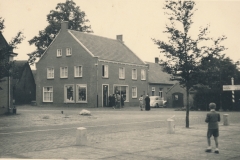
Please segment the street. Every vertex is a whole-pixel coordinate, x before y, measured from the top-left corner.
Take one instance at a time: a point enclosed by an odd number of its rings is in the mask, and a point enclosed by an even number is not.
[[[174,111],[174,109],[156,108],[151,109],[151,111],[139,111],[139,107],[131,108],[124,108],[120,110],[116,109],[114,110],[109,108],[105,109],[90,109],[92,116],[82,116],[83,120],[79,121],[73,117],[78,116],[79,110],[72,108],[67,111],[67,115],[61,115],[60,109],[44,110],[37,108],[32,109],[20,108],[18,110],[18,115],[12,115],[12,117],[1,117],[1,121],[0,125],[5,127],[1,127],[0,132],[1,141],[0,142],[0,158],[8,157],[13,158],[46,158],[45,156],[49,158],[56,158],[53,153],[52,157],[48,157],[50,155],[46,155],[37,154],[37,156],[26,156],[26,153],[31,153],[70,147],[74,147],[76,143],[76,129],[79,127],[85,127],[87,130],[88,146],[93,146],[99,143],[109,142],[117,140],[126,140],[138,137],[150,137],[154,138],[154,136],[163,134],[166,135],[167,130],[166,119],[174,115],[175,125],[176,129],[184,129],[185,123],[185,111]],[[204,121],[206,112],[202,111],[192,111],[190,114],[190,128],[197,128],[196,126],[200,125],[205,128],[201,137],[205,137],[205,132],[206,126]],[[43,119],[45,120],[54,121],[50,117],[63,116],[63,121],[56,121],[59,123],[52,124],[47,121],[41,125],[29,125],[31,120],[31,116],[37,115],[38,110],[41,114],[50,116],[49,119]],[[227,113],[232,115],[231,122],[235,122],[239,120],[239,112]],[[16,117],[19,119],[14,119],[17,125],[11,122],[12,125],[7,127],[7,124],[4,124],[4,120],[10,118],[14,118]],[[65,119],[74,119],[73,121],[64,122]],[[63,158],[72,158],[70,153],[68,157],[60,157]],[[127,144],[121,144],[127,147]],[[21,119],[22,115],[25,119]],[[129,145],[132,142],[128,141]],[[225,114],[223,111],[221,115]]]

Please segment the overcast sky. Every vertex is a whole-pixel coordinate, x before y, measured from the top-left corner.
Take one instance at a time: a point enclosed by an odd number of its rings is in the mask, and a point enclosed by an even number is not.
[[[86,18],[90,20],[90,24],[95,34],[104,37],[115,39],[117,35],[122,34],[124,43],[136,54],[144,61],[154,62],[154,58],[160,56],[159,51],[150,38],[155,38],[160,40],[165,39],[163,32],[166,22],[163,9],[163,1],[159,0],[74,0],[77,6],[80,6],[80,9],[86,13]],[[19,55],[14,59],[19,60],[27,60],[28,58],[27,54],[35,50],[35,47],[29,45],[28,41],[38,34],[39,31],[44,29],[48,24],[46,20],[46,15],[49,14],[50,10],[54,10],[58,3],[66,2],[63,0],[0,0],[0,16],[5,19],[5,27],[3,34],[8,42],[15,36],[18,31],[23,31],[26,38],[18,47],[15,51]],[[240,59],[240,1],[197,1],[197,10],[194,17],[193,31],[198,31],[199,27],[210,24],[210,36],[217,38],[218,36],[225,35],[229,38],[223,44],[229,49],[225,52],[232,60],[236,61]]]

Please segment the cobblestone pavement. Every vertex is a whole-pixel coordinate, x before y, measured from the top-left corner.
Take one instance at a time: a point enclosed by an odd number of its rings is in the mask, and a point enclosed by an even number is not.
[[[186,160],[186,159],[193,160],[199,159],[204,160],[210,159],[223,160],[240,159],[240,155],[239,151],[240,145],[240,125],[239,121],[240,113],[234,111],[229,118],[230,124],[229,126],[224,126],[221,121],[220,126],[220,131],[219,144],[220,154],[210,153],[205,153],[204,151],[207,145],[206,136],[206,132],[207,126],[204,122],[206,112],[190,118],[190,128],[185,128],[184,118],[179,116],[175,118],[175,134],[167,134],[167,124],[166,120],[152,121],[142,121],[138,123],[131,121],[128,123],[122,121],[116,125],[111,124],[91,126],[86,127],[87,129],[87,137],[88,141],[87,145],[81,146],[76,146],[76,130],[75,126],[67,128],[56,128],[53,130],[41,127],[36,130],[22,131],[20,129],[7,132],[7,128],[2,128],[0,134],[0,158],[4,159],[8,158],[37,159],[121,159],[147,159]],[[177,112],[171,111],[167,111],[163,114],[174,114]],[[133,114],[138,115],[139,111],[131,111]],[[151,114],[155,114],[153,109]],[[214,144],[213,138],[211,143]],[[140,114],[145,114],[142,111]]]

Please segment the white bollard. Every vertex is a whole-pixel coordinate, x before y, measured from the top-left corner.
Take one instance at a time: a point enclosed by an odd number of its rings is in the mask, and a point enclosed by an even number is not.
[[[175,132],[174,124],[174,120],[169,118],[170,119],[167,119],[168,128],[167,133],[170,134],[174,134]]]
[[[77,128],[76,137],[76,145],[86,145],[87,143],[87,132],[86,128],[82,127],[78,127],[80,128]]]
[[[223,125],[228,126],[229,124],[228,118],[228,114],[224,114],[223,117]]]

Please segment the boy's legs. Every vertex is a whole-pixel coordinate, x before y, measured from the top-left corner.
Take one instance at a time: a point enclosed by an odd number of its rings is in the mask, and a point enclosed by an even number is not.
[[[208,152],[211,152],[212,151],[211,146],[211,140],[212,130],[209,130],[208,128],[207,135],[207,140],[208,146],[206,150],[204,151]]]

